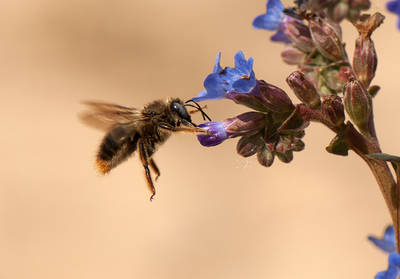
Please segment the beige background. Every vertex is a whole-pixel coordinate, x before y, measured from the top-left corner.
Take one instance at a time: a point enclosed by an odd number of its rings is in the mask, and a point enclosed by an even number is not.
[[[191,135],[177,135],[170,139],[155,156],[163,174],[157,183],[158,194],[151,204],[137,157],[133,158],[104,178],[97,174],[92,161],[103,133],[84,127],[75,117],[82,108],[79,102],[85,99],[96,99],[138,106],[154,99],[175,96],[187,99],[201,91],[203,79],[212,69],[216,53],[223,51],[223,65],[232,65],[234,53],[240,49],[254,58],[256,76],[286,89],[285,78],[294,68],[281,64],[279,54],[283,47],[269,42],[269,33],[251,28],[251,20],[266,9],[264,1],[214,0],[192,1],[183,0],[117,1],[68,0],[18,0],[0,2],[0,92],[2,103],[0,114],[2,132],[0,138],[0,279],[51,278],[97,279],[116,278],[202,279],[293,278],[373,278],[376,272],[386,267],[386,257],[366,241],[367,233],[380,234],[389,219],[383,200],[369,170],[353,153],[347,158],[333,156],[323,150],[334,134],[316,123],[307,130],[305,151],[296,154],[292,164],[276,163],[269,169],[259,166],[255,158],[245,159],[235,154],[236,139],[214,148],[202,148]],[[375,102],[377,128],[384,151],[399,154],[398,104],[400,100],[398,86],[400,32],[396,28],[396,17],[389,14],[384,25],[374,36],[379,54],[379,68],[375,83],[383,87]],[[218,121],[247,110],[228,101],[210,102],[208,112]],[[345,31],[349,52],[353,49],[355,32],[347,23]],[[386,1],[375,1],[373,10],[382,10]]]

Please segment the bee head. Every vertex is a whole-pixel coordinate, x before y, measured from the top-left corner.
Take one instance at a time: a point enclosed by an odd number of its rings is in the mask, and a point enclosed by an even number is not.
[[[196,126],[192,121],[190,115],[183,104],[180,100],[173,100],[170,104],[171,111],[178,115],[178,123],[183,122],[188,122],[193,125]]]

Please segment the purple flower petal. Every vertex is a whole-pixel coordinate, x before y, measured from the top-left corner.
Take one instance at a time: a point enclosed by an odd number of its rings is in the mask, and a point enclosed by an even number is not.
[[[283,17],[284,17],[283,11],[284,7],[280,0],[268,0],[266,5],[267,9],[266,13],[258,16],[253,20],[253,27],[257,29],[278,30]]]
[[[214,135],[210,135],[198,134],[197,137],[200,143],[204,146],[213,146],[217,145],[221,143],[229,137],[226,131],[225,130],[225,123],[223,122],[209,122],[198,125],[201,128],[206,129]]]
[[[272,35],[270,39],[272,40],[270,41],[281,42],[282,42],[286,44],[290,44],[291,42],[285,34],[281,31],[277,31],[274,35]]]
[[[386,4],[387,9],[391,12],[394,13],[399,13],[399,1],[397,0],[393,1],[391,1]]]
[[[249,93],[256,85],[256,80],[255,75],[252,69],[254,60],[250,58],[246,60],[242,51],[238,51],[234,57],[235,63],[235,68],[227,67],[223,69],[220,65],[220,53],[218,54],[214,68],[213,73],[209,74],[204,81],[204,86],[206,90],[199,93],[197,97],[193,98],[194,101],[199,101],[224,98],[228,92],[234,91],[240,93]]]

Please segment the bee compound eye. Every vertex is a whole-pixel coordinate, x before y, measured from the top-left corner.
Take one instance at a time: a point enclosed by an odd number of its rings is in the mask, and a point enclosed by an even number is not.
[[[174,101],[171,105],[171,109],[177,113],[179,117],[188,121],[191,122],[191,118],[189,114],[183,105],[179,103],[175,102]]]

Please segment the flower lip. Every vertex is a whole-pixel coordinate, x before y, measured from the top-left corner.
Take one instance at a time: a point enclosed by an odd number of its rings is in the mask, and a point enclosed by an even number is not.
[[[397,26],[399,30],[400,28],[400,0],[395,0],[393,1],[389,1],[386,5],[387,10],[398,15],[399,16]]]
[[[253,58],[246,60],[242,51],[238,51],[234,56],[235,66],[234,68],[229,67],[221,68],[220,61],[221,55],[219,52],[213,69],[213,73],[209,74],[204,81],[205,90],[199,93],[197,97],[191,99],[195,101],[200,101],[224,98],[228,92],[248,93],[256,86],[256,80],[253,68]]]
[[[208,122],[197,125],[199,126],[197,127],[205,129],[212,133],[212,135],[198,134],[197,137],[200,143],[204,146],[213,146],[217,145],[221,143],[229,137],[229,136],[225,130],[225,123],[223,122]]]
[[[266,13],[258,16],[253,20],[253,27],[257,29],[278,30],[281,22],[284,16],[283,9],[284,11],[284,7],[280,0],[268,0],[266,4]]]
[[[388,253],[391,253],[396,251],[395,239],[395,235],[393,226],[388,226],[385,231],[384,233],[384,237],[382,238],[378,238],[371,236],[368,237],[368,241],[369,240],[375,245],[382,250]]]
[[[271,36],[270,40],[277,42],[282,42],[286,44],[292,43],[282,31],[282,23],[284,18],[287,17],[284,13],[284,7],[280,0],[268,0],[266,4],[266,13],[258,16],[254,19],[252,24],[255,29],[277,30],[277,32]]]
[[[393,13],[400,14],[400,9],[399,0],[394,0],[396,1],[389,1],[386,5],[387,9],[391,12]]]

